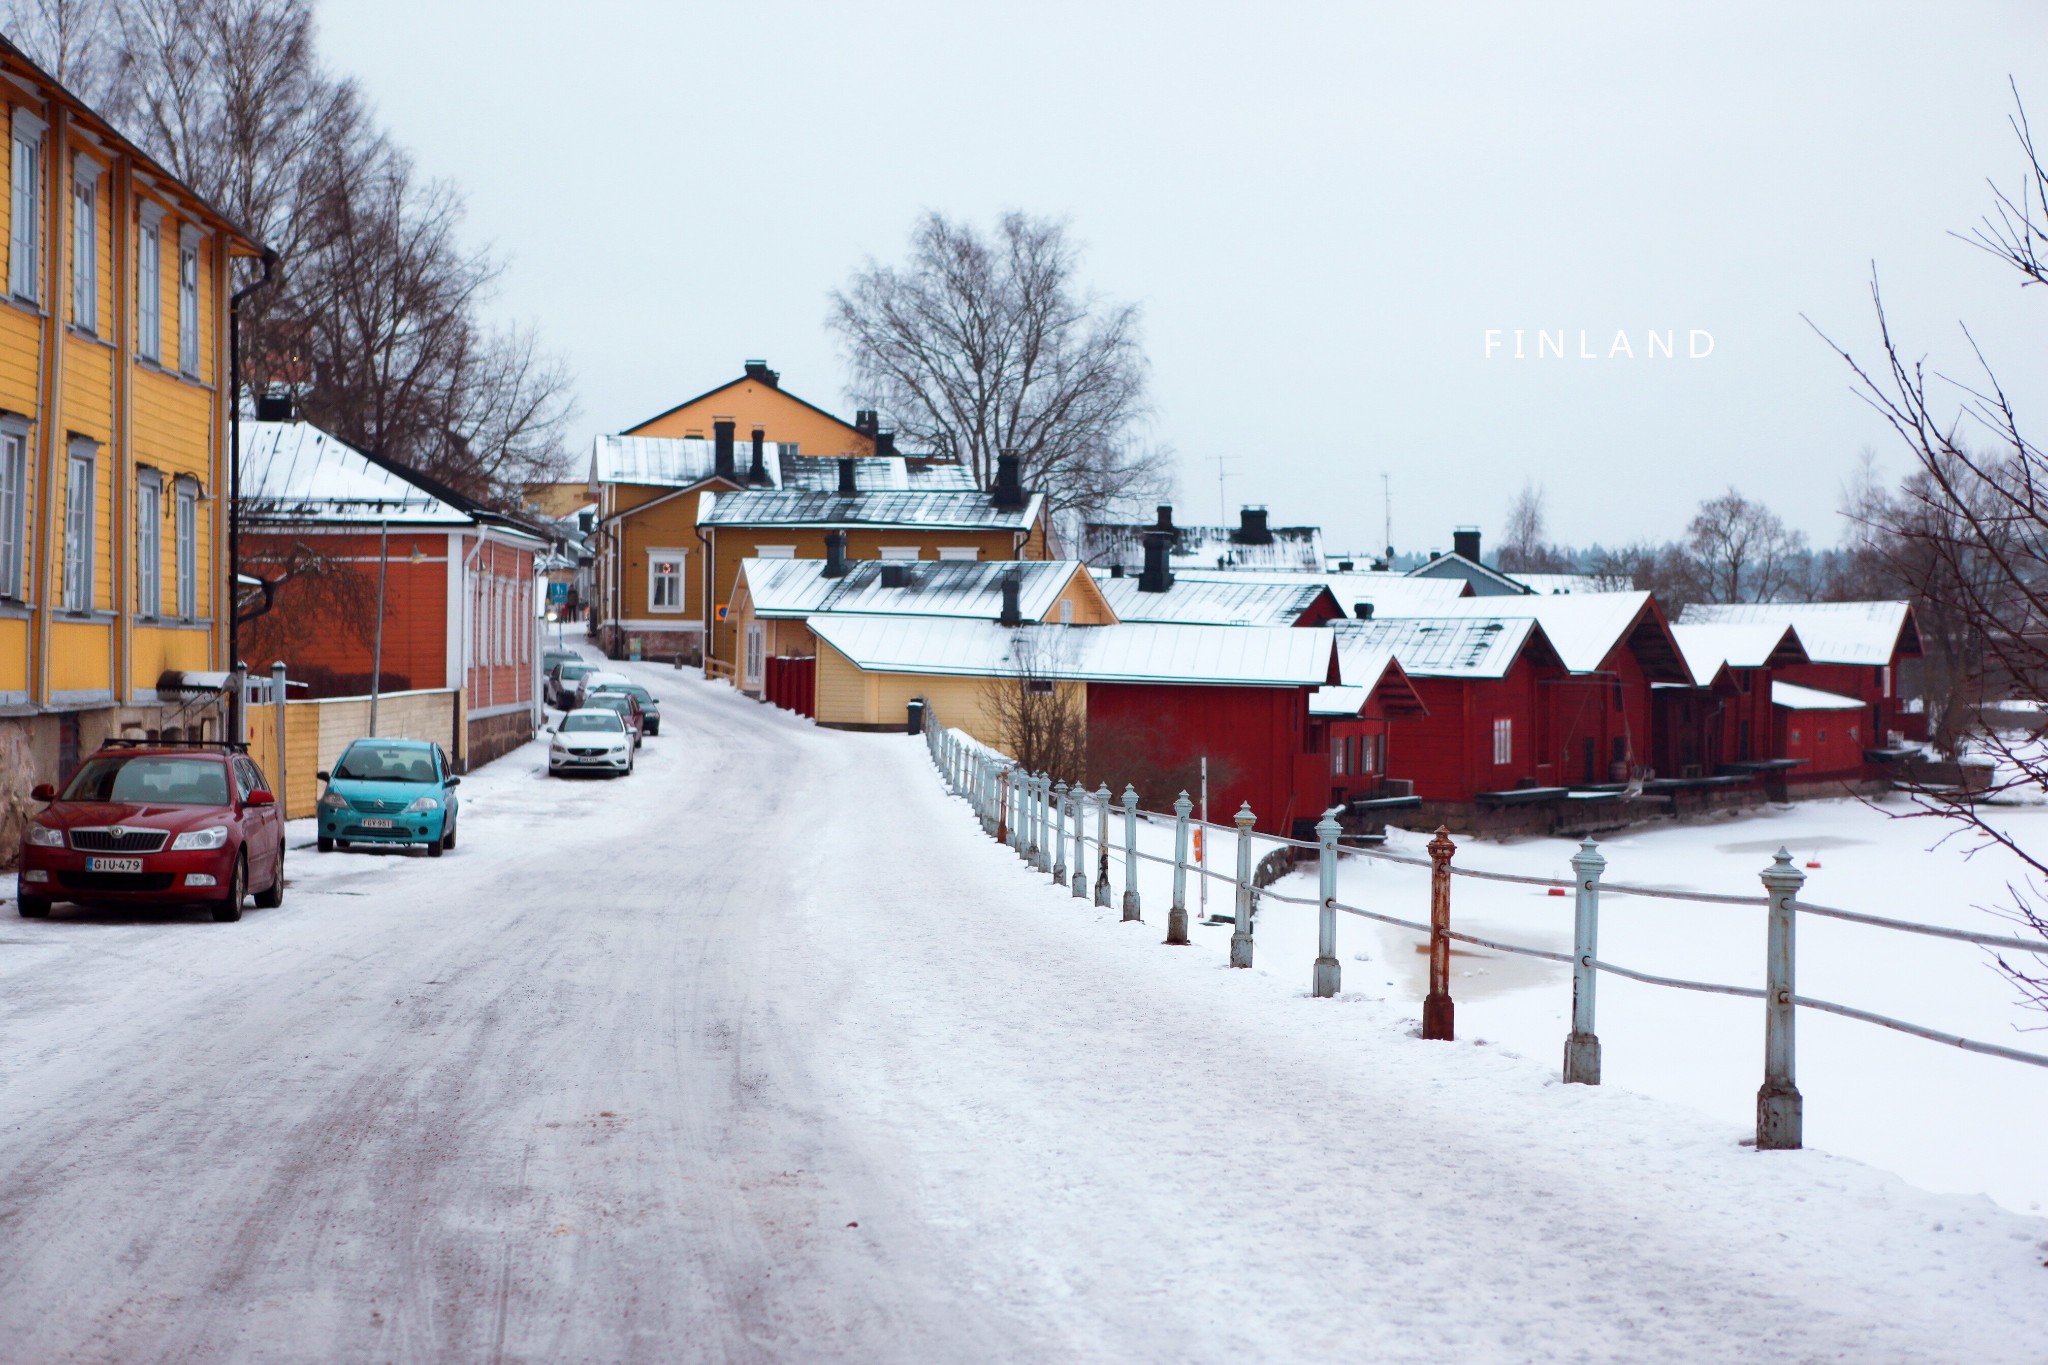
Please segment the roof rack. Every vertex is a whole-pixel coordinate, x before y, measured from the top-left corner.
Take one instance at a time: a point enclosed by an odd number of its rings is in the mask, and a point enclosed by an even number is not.
[[[101,749],[120,749],[151,748],[213,750],[228,752],[247,752],[249,746],[246,742],[212,739],[155,739],[119,737],[104,740],[101,744]]]

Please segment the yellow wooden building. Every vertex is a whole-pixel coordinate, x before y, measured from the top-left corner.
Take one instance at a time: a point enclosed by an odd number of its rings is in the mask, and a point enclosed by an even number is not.
[[[9,860],[32,783],[58,780],[67,765],[109,735],[181,724],[178,706],[156,692],[165,671],[223,671],[227,662],[228,370],[229,261],[259,253],[258,245],[2,38],[0,96],[5,99],[11,155],[0,160],[9,216],[0,317],[0,860]]]
[[[866,456],[877,454],[877,430],[873,413],[863,411],[853,424],[781,388],[779,375],[763,360],[746,360],[742,375],[625,430],[622,435],[709,440],[716,421],[729,420],[743,433],[761,427],[768,441],[811,457]]]

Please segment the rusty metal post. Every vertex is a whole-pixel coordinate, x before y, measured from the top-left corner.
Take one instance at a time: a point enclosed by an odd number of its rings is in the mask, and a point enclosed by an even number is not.
[[[1316,998],[1334,998],[1341,987],[1341,968],[1336,956],[1335,929],[1338,854],[1336,844],[1342,829],[1331,811],[1327,811],[1315,827],[1319,845],[1320,900],[1319,905],[1319,952],[1314,964],[1312,976],[1312,996]]]
[[[1073,897],[1086,899],[1088,895],[1084,830],[1087,793],[1084,785],[1077,781],[1070,792],[1074,859],[1072,873],[1071,893]]]
[[[1244,802],[1234,819],[1238,832],[1238,860],[1234,927],[1230,951],[1230,966],[1234,968],[1251,968],[1254,959],[1253,914],[1254,893],[1253,880],[1252,836],[1256,818],[1248,802]]]
[[[1055,858],[1052,873],[1054,880],[1063,886],[1067,881],[1067,820],[1068,784],[1063,779],[1055,785],[1052,817],[1055,827]]]
[[[1137,873],[1137,813],[1139,798],[1133,785],[1127,784],[1122,797],[1124,813],[1125,887],[1122,902],[1122,918],[1126,921],[1141,921]]]
[[[1429,991],[1423,1006],[1422,1038],[1434,1040],[1454,1040],[1454,1007],[1449,985],[1450,864],[1456,848],[1445,827],[1440,826],[1427,848],[1432,861],[1430,959]]]
[[[1098,807],[1098,834],[1097,838],[1098,866],[1094,894],[1094,904],[1106,908],[1110,905],[1110,893],[1109,815],[1113,796],[1105,781],[1100,785],[1097,793]]]
[[[1563,1082],[1596,1085],[1600,1083],[1601,1050],[1596,1031],[1595,1003],[1599,884],[1606,862],[1589,836],[1571,860],[1577,884],[1576,889],[1572,1025],[1564,1050]]]
[[[1186,899],[1186,883],[1189,857],[1190,815],[1194,804],[1184,789],[1173,804],[1176,817],[1175,840],[1175,856],[1172,899],[1165,942],[1170,945],[1185,945],[1189,944]]]
[[[1793,1150],[1803,1146],[1803,1101],[1795,1081],[1795,901],[1805,879],[1786,848],[1780,847],[1772,866],[1760,873],[1767,892],[1766,1079],[1758,1093],[1756,1143],[1758,1150]]]

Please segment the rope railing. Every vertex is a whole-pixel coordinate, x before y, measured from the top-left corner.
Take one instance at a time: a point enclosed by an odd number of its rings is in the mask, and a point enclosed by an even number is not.
[[[1816,1010],[1980,1054],[2048,1068],[2047,1056],[1795,993],[1793,922],[1800,913],[1881,929],[1967,943],[1978,947],[2048,956],[2048,942],[1932,925],[1811,903],[1797,898],[1806,878],[1783,848],[1760,875],[1767,894],[1751,896],[1605,882],[1606,859],[1589,837],[1571,859],[1575,878],[1561,879],[1453,865],[1457,846],[1440,827],[1422,857],[1395,850],[1342,845],[1333,812],[1316,824],[1316,842],[1255,831],[1256,818],[1247,803],[1228,825],[1191,819],[1190,799],[1182,792],[1172,814],[1140,809],[1137,790],[1127,785],[1118,798],[1105,783],[1092,790],[1028,772],[999,752],[939,723],[928,712],[927,741],[935,764],[988,830],[1031,864],[1071,888],[1071,894],[1109,908],[1113,882],[1121,877],[1123,920],[1142,920],[1137,867],[1145,863],[1173,869],[1173,894],[1166,943],[1187,944],[1187,875],[1231,884],[1236,897],[1230,951],[1232,967],[1252,966],[1259,909],[1268,902],[1318,910],[1318,953],[1312,973],[1312,996],[1336,996],[1342,971],[1335,955],[1335,916],[1341,913],[1427,936],[1430,956],[1429,989],[1423,1003],[1422,1038],[1448,1040],[1456,1034],[1448,968],[1451,942],[1570,966],[1573,976],[1572,1019],[1562,1078],[1569,1083],[1599,1084],[1600,1046],[1595,1029],[1595,980],[1603,973],[1651,986],[1765,1001],[1766,1067],[1758,1104],[1757,1147],[1797,1148],[1802,1142],[1803,1102],[1794,1082],[1792,1016],[1798,1008]],[[1765,910],[1767,983],[1759,988],[1668,976],[1601,959],[1597,950],[1598,910],[1602,894]],[[1451,883],[1456,878],[1574,892],[1574,949],[1569,953],[1454,930],[1450,925]],[[1348,858],[1430,869],[1430,918],[1424,922],[1340,902],[1336,896],[1339,865]],[[1322,885],[1317,898],[1291,895],[1257,883],[1255,845],[1313,853]],[[1203,844],[1235,828],[1236,872],[1189,857],[1190,835],[1198,830]],[[1170,857],[1139,847],[1137,830],[1172,830],[1175,851]]]

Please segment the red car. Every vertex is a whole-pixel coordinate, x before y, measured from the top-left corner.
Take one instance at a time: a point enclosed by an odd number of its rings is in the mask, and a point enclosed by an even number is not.
[[[88,759],[58,794],[48,783],[35,787],[32,797],[50,803],[29,824],[19,857],[18,908],[22,917],[44,918],[58,900],[132,905],[205,904],[219,922],[238,920],[252,887],[258,907],[275,907],[283,902],[284,819],[266,780],[251,758],[230,745],[114,742]]]

